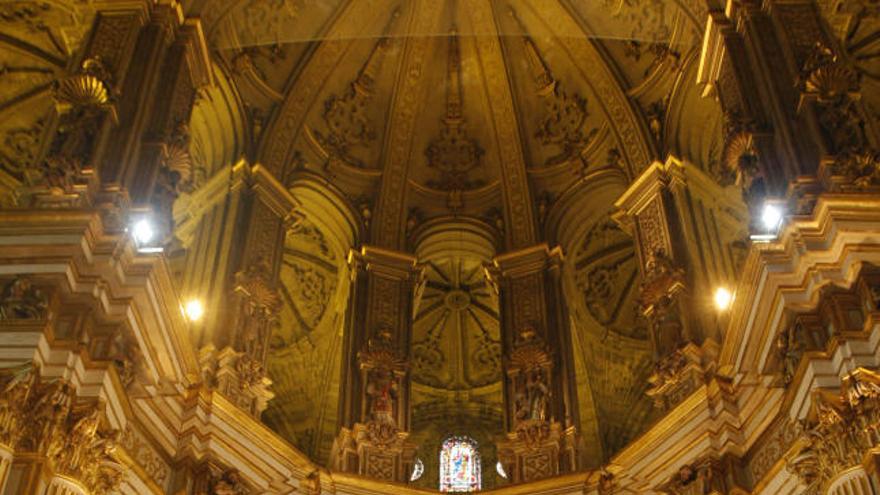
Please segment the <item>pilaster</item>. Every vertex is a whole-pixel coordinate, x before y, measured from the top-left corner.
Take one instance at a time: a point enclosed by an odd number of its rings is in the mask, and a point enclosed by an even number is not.
[[[414,463],[415,446],[407,441],[409,433],[409,350],[412,319],[418,287],[422,277],[422,269],[412,255],[365,245],[360,251],[352,251],[348,257],[353,281],[346,326],[340,407],[341,429],[331,453],[331,463],[335,469],[391,481],[406,481]]]
[[[248,190],[240,198],[235,192],[236,214],[243,221],[235,222],[230,235],[245,237],[244,243],[226,258],[226,263],[220,268],[227,304],[216,301],[219,318],[215,319],[209,334],[203,335],[202,368],[208,382],[218,386],[236,403],[258,418],[273,395],[269,390],[270,382],[266,376],[265,367],[270,337],[281,308],[281,296],[278,289],[278,276],[280,265],[280,254],[286,229],[299,220],[299,204],[281,184],[259,164],[246,171]],[[239,387],[227,386],[235,382]]]
[[[658,162],[649,167],[616,202],[616,219],[636,239],[641,277],[640,297],[641,311],[648,322],[655,363],[649,394],[658,406],[669,408],[702,383],[702,376],[713,366],[724,320],[713,306],[712,294],[721,286],[732,292],[747,244],[745,231],[747,212],[735,190],[723,188],[695,167],[671,157],[664,163]]]
[[[560,270],[563,260],[562,249],[541,245],[497,256],[487,271],[500,296],[503,350],[506,380],[504,389],[506,437],[498,441],[498,456],[510,478],[513,482],[530,481],[576,470],[579,462],[578,456],[577,413],[571,350],[571,329],[561,290]]]

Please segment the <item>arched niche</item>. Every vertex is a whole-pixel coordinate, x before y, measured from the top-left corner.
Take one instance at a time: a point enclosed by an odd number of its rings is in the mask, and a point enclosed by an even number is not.
[[[583,440],[584,466],[598,466],[643,430],[649,420],[652,407],[645,394],[651,364],[650,349],[646,331],[638,316],[637,304],[639,273],[634,241],[612,218],[614,203],[627,188],[628,182],[623,173],[614,169],[600,169],[588,175],[576,185],[563,194],[548,214],[547,237],[561,246],[565,254],[563,269],[563,289],[570,317],[581,433]]]
[[[437,489],[439,472],[439,451],[443,441],[451,435],[465,435],[478,441],[484,465],[483,489],[490,488],[500,481],[487,466],[494,466],[497,459],[494,443],[503,433],[503,403],[500,330],[497,296],[485,277],[483,266],[495,257],[498,240],[492,227],[480,221],[459,217],[447,217],[426,222],[413,235],[415,252],[424,269],[425,276],[413,317],[410,355],[412,399],[410,439],[419,446],[418,455],[424,464],[424,475],[414,483],[423,488]]]
[[[349,293],[350,277],[347,262],[348,251],[358,243],[359,233],[355,217],[343,198],[327,184],[310,176],[299,176],[290,183],[289,191],[300,203],[302,220],[286,232],[282,248],[279,287],[282,303],[277,326],[270,340],[267,368],[275,396],[263,416],[265,422],[302,451],[318,462],[326,461],[336,432],[342,348],[342,329]]]

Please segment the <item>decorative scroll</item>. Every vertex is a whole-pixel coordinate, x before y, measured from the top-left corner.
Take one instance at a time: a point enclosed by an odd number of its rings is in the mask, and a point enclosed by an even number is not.
[[[316,133],[321,143],[331,155],[341,158],[347,162],[362,167],[366,166],[351,155],[351,148],[368,145],[376,140],[377,134],[375,124],[370,118],[366,110],[374,95],[376,77],[384,57],[394,41],[389,35],[394,24],[400,16],[399,7],[392,14],[381,35],[376,42],[367,60],[345,94],[341,96],[332,95],[325,102],[322,116],[327,128],[326,134]]]

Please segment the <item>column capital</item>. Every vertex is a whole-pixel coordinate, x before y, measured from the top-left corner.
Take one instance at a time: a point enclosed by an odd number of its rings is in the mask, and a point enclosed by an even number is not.
[[[490,270],[490,274],[506,278],[514,278],[538,272],[555,263],[561,263],[564,259],[562,248],[558,246],[551,248],[546,242],[537,245],[501,254],[493,258]]]
[[[348,261],[353,273],[363,270],[363,271],[398,280],[416,280],[420,277],[422,270],[417,258],[411,254],[375,246],[365,245],[358,249],[353,249],[349,251]]]

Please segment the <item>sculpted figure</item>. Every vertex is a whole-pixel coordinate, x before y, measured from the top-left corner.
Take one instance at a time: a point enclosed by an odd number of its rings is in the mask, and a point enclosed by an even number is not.
[[[654,306],[654,312],[651,316],[651,326],[652,334],[655,346],[655,358],[660,359],[670,354],[679,348],[682,343],[682,328],[678,313],[674,305],[674,302],[668,295],[663,295]]]
[[[398,384],[391,371],[382,368],[370,371],[366,391],[368,401],[370,414],[374,420],[385,423],[395,423],[394,414],[394,406],[398,396]]]
[[[542,421],[546,419],[546,413],[549,390],[545,381],[542,370],[536,369],[528,374],[526,385],[526,389],[529,401],[528,419]]]

